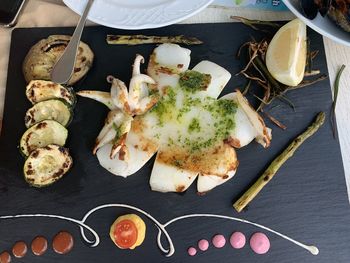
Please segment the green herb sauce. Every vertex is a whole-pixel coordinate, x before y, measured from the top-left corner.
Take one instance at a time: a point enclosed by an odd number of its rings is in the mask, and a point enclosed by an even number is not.
[[[200,132],[201,130],[200,123],[198,119],[197,118],[193,118],[189,126],[188,127],[188,131],[189,133],[196,132]]]
[[[199,90],[206,90],[211,81],[211,75],[209,74],[205,74],[192,70],[188,70],[180,74],[179,84],[181,88],[185,89],[185,90],[190,92],[193,93],[197,92]]]
[[[187,149],[191,152],[200,151],[220,143],[230,135],[235,130],[235,117],[237,110],[237,105],[233,100],[222,99],[218,100],[214,98],[199,96],[186,88],[185,90],[179,86],[174,88],[167,87],[165,94],[158,102],[149,113],[157,115],[158,125],[153,129],[161,129],[156,134],[158,139],[163,136],[168,136],[164,142],[170,147],[176,145]],[[168,123],[172,123],[172,129],[179,127],[176,133],[173,133],[172,137],[167,134],[169,130],[165,130],[163,134],[162,129]],[[200,115],[210,116],[211,121],[198,117],[193,117],[193,110]],[[187,133],[184,133],[182,127],[187,127]]]

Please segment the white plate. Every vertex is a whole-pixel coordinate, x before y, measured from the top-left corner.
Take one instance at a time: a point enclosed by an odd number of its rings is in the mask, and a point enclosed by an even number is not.
[[[176,23],[189,17],[199,12],[209,5],[214,0],[95,0],[89,13],[88,19],[96,23],[110,27],[124,29],[135,29],[156,28]],[[81,15],[88,0],[63,0],[65,4],[75,12]]]
[[[305,22],[308,26],[316,31],[321,34],[337,42],[345,45],[350,47],[350,33],[346,32],[336,25],[333,21],[326,17],[324,19],[319,13],[314,20],[310,20],[305,17],[302,12],[300,5],[300,0],[282,0],[285,4],[290,10],[292,12],[300,19]]]

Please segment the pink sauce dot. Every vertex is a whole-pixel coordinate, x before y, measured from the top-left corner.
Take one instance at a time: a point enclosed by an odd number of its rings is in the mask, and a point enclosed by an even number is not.
[[[219,235],[215,235],[212,240],[212,242],[214,246],[214,247],[219,248],[221,248],[225,246],[226,242],[225,237],[223,235],[217,234]]]
[[[203,239],[201,239],[198,243],[198,248],[202,251],[206,251],[209,247],[209,242],[207,240]]]
[[[268,252],[270,248],[270,242],[268,238],[264,233],[258,233],[260,232],[253,234],[251,238],[250,239],[250,244],[251,248],[255,253],[260,254],[264,254]]]
[[[244,247],[246,242],[246,238],[244,234],[240,232],[235,232],[231,235],[230,239],[230,243],[232,247],[236,249],[240,249]]]
[[[192,247],[188,248],[188,254],[191,256],[195,256],[197,252],[196,248]]]

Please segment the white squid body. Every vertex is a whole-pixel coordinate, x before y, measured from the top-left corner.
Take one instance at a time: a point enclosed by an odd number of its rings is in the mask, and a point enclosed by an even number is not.
[[[121,160],[117,157],[111,159],[110,154],[112,146],[110,143],[100,148],[96,153],[101,166],[116,175],[126,177],[135,173],[142,168],[151,157],[157,153],[150,179],[150,185],[153,191],[168,192],[184,192],[198,176],[197,189],[200,193],[206,192],[227,181],[234,176],[238,166],[238,162],[234,148],[243,147],[255,139],[266,148],[269,144],[271,137],[270,130],[265,125],[262,119],[251,107],[239,91],[225,95],[222,99],[235,101],[237,108],[234,117],[235,127],[226,139],[215,143],[211,146],[197,152],[191,152],[182,146],[181,141],[186,138],[193,142],[201,138],[210,138],[215,132],[213,116],[201,106],[192,105],[188,111],[180,118],[176,117],[184,106],[184,94],[178,86],[179,74],[187,70],[190,63],[190,50],[174,44],[163,44],[156,48],[150,58],[147,70],[148,75],[157,83],[157,88],[164,98],[167,94],[169,85],[175,92],[176,98],[175,107],[168,109],[165,117],[166,121],[160,124],[160,117],[152,110],[143,115],[134,117],[131,128],[126,138],[125,144],[129,153],[129,159]],[[211,80],[206,90],[201,90],[194,93],[192,98],[198,98],[202,103],[210,98],[216,99],[232,76],[227,70],[210,61],[202,61],[193,68],[194,71],[211,75]],[[189,125],[193,118],[199,119],[201,130],[193,133],[188,130]]]

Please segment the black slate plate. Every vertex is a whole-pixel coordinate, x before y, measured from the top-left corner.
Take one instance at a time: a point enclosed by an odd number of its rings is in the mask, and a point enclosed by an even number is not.
[[[163,257],[156,245],[156,228],[146,219],[148,230],[144,244],[134,251],[123,251],[116,248],[109,239],[108,232],[110,225],[118,215],[130,211],[125,209],[108,209],[100,212],[90,218],[88,223],[97,230],[101,237],[101,244],[96,248],[88,248],[80,239],[78,227],[69,223],[52,219],[28,219],[2,220],[0,226],[0,250],[10,249],[13,243],[18,240],[29,242],[37,235],[44,235],[50,238],[61,229],[70,230],[76,238],[76,245],[72,252],[65,256],[57,255],[51,250],[42,257],[35,257],[30,253],[22,260],[14,260],[14,262],[209,262],[306,262],[347,262],[350,257],[350,213],[338,140],[333,139],[329,119],[319,132],[302,146],[295,156],[284,165],[276,177],[252,203],[247,211],[238,215],[230,205],[264,169],[283,148],[312,121],[317,112],[322,111],[329,113],[331,104],[331,88],[328,80],[302,90],[290,92],[288,96],[295,103],[296,109],[295,113],[286,105],[271,109],[271,113],[289,127],[285,132],[267,122],[273,129],[273,139],[271,147],[266,150],[255,143],[237,151],[240,164],[237,174],[232,180],[204,196],[197,196],[193,185],[185,194],[163,194],[150,191],[148,182],[153,160],[135,175],[125,179],[111,175],[98,165],[98,161],[91,153],[91,146],[101,127],[108,110],[101,105],[88,99],[78,99],[74,119],[69,127],[70,131],[68,145],[74,158],[74,167],[66,177],[51,187],[40,189],[29,188],[22,178],[23,159],[17,150],[18,141],[24,131],[23,117],[30,104],[25,97],[25,84],[21,70],[21,64],[29,48],[39,40],[51,34],[72,34],[73,28],[37,28],[33,29],[17,29],[13,30],[2,134],[0,145],[0,214],[39,213],[59,214],[79,219],[91,208],[106,203],[126,203],[137,206],[149,212],[161,222],[165,222],[176,216],[191,213],[213,213],[243,217],[268,226],[307,244],[317,245],[321,253],[316,256],[272,234],[268,234],[272,245],[270,252],[265,255],[254,254],[247,245],[243,250],[234,250],[228,244],[222,249],[211,249],[204,253],[198,253],[194,258],[187,256],[186,249],[202,238],[210,239],[215,233],[223,233],[228,238],[231,232],[238,230],[249,236],[258,229],[247,225],[217,219],[191,219],[174,224],[168,228],[176,247],[176,254],[170,258]],[[259,40],[263,35],[240,24],[177,25],[155,30],[145,30],[133,33],[168,35],[182,34],[196,36],[204,41],[205,45],[192,47],[192,66],[205,58],[217,63],[234,73],[225,90],[226,94],[246,82],[243,78],[233,75],[241,69],[244,62],[233,59],[238,47],[253,36]],[[107,46],[105,39],[107,33],[132,33],[103,27],[85,28],[83,39],[94,50],[96,57],[94,66],[85,79],[75,86],[75,90],[90,89],[110,90],[105,78],[110,73],[125,81],[130,80],[131,66],[136,53],[143,54],[147,59],[154,46]],[[321,51],[313,66],[326,73],[327,69],[322,37],[311,30],[309,35],[313,49]]]

